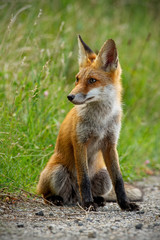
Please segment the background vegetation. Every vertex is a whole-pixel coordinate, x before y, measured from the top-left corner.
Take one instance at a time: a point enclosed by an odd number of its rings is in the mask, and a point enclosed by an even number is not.
[[[16,187],[34,191],[39,174],[53,152],[54,147],[60,124],[69,110],[73,106],[65,98],[73,87],[75,76],[78,70],[77,57],[77,34],[81,34],[85,42],[95,51],[99,49],[106,39],[112,38],[116,41],[119,52],[119,56],[123,71],[123,105],[124,113],[122,130],[118,148],[119,152],[122,171],[125,180],[135,180],[147,174],[151,174],[160,168],[160,83],[159,79],[160,75],[160,17],[159,13],[160,7],[160,1],[138,0],[98,0],[85,1],[65,0],[10,1],[0,0],[0,7],[0,183],[1,187],[9,186],[9,190],[14,191]]]

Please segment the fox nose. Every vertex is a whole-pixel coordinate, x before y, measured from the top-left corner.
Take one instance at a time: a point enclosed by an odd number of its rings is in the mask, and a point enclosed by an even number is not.
[[[68,100],[72,102],[75,97],[76,96],[71,94],[67,96]]]

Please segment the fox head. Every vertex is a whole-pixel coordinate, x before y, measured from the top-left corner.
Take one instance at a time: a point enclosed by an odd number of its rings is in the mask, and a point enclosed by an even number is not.
[[[120,98],[121,86],[120,82],[121,68],[118,59],[117,49],[115,42],[111,39],[107,40],[102,47],[97,55],[85,44],[80,35],[78,36],[79,54],[79,71],[76,77],[75,87],[67,97],[72,103],[78,105],[83,104],[87,104],[91,102],[95,102],[103,100],[107,100],[108,96],[112,93],[112,88]]]

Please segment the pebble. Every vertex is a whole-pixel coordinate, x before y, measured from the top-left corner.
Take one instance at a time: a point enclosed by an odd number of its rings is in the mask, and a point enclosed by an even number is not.
[[[111,230],[115,230],[119,227],[116,226],[111,226]]]
[[[4,213],[4,210],[0,208],[0,214]]]
[[[55,216],[54,215],[51,211],[49,214],[49,217]]]
[[[90,222],[93,222],[93,220],[89,218],[85,219]]]
[[[54,229],[53,225],[49,225],[48,228],[49,230],[53,230]]]
[[[140,214],[144,214],[145,212],[143,209],[142,211],[138,211],[135,213]]]
[[[88,238],[96,238],[97,237],[97,233],[95,232],[89,232],[88,234]]]
[[[160,223],[157,222],[156,224],[155,222],[153,226],[155,226],[153,227],[160,226]]]
[[[44,212],[42,210],[40,211],[35,213],[35,215],[40,216],[44,216]]]
[[[19,228],[23,228],[24,226],[24,224],[22,223],[18,223],[17,226]]]
[[[82,222],[78,222],[78,226],[83,226],[83,223]]]
[[[108,206],[104,206],[103,209],[104,210],[108,210],[110,208]]]
[[[138,229],[142,229],[143,225],[143,224],[140,223],[134,226],[136,227],[134,228]]]
[[[35,228],[38,228],[40,226],[36,224],[32,226]]]

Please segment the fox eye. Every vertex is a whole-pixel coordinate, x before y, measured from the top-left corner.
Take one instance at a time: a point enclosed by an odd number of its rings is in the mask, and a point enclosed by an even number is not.
[[[76,84],[79,80],[78,76],[77,78],[76,76],[76,82],[75,80]]]
[[[96,82],[97,80],[93,78],[90,78],[88,81],[89,84],[92,84]]]

